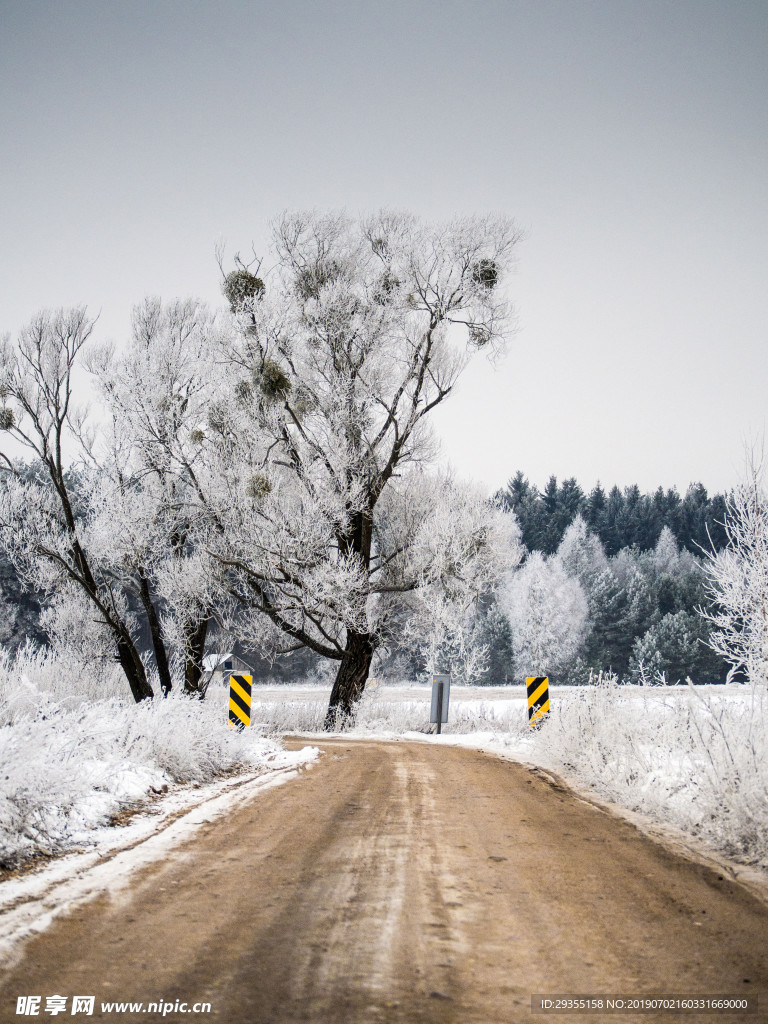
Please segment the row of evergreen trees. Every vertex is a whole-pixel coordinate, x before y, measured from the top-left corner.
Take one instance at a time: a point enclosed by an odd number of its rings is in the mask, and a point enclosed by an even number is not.
[[[570,524],[580,515],[591,532],[599,538],[608,556],[613,556],[624,548],[634,546],[641,550],[649,550],[655,547],[665,526],[669,528],[680,547],[696,554],[725,546],[727,540],[723,525],[726,508],[726,497],[718,494],[710,498],[702,483],[691,484],[683,497],[674,489],[658,488],[655,492],[643,494],[636,484],[622,490],[616,485],[607,492],[599,483],[587,494],[572,477],[560,482],[552,475],[541,492],[519,470],[497,497],[516,514],[522,531],[522,540],[527,548],[550,554],[555,552]]]

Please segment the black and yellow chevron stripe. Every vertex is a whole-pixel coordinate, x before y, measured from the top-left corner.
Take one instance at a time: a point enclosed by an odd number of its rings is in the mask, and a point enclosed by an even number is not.
[[[242,729],[250,725],[252,676],[248,675],[230,675],[229,722],[230,728]]]
[[[528,704],[529,726],[534,727],[540,723],[549,711],[548,677],[530,677],[526,678],[527,688]]]

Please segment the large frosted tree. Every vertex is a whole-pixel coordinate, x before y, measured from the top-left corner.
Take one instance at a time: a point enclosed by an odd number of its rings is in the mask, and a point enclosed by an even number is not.
[[[200,478],[201,507],[211,524],[207,549],[215,557],[239,633],[253,643],[281,652],[301,645],[339,663],[329,705],[329,723],[351,711],[363,691],[376,649],[395,642],[403,622],[428,621],[430,605],[447,621],[446,603],[456,623],[472,599],[493,585],[517,555],[517,535],[509,515],[471,491],[429,470],[436,449],[428,425],[430,413],[447,399],[472,355],[499,350],[512,324],[501,284],[520,236],[512,223],[498,218],[465,218],[441,225],[425,225],[407,215],[388,213],[355,221],[340,215],[285,215],[274,227],[272,266],[258,278],[241,264],[224,280],[237,325],[221,357],[229,372],[229,392],[211,412],[202,446],[208,454],[208,478]]]

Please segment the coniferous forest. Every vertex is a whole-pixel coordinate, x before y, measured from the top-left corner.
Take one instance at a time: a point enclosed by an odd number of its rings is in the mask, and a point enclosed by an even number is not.
[[[635,484],[622,490],[616,486],[607,491],[599,483],[587,494],[572,477],[559,483],[554,475],[541,492],[519,470],[497,496],[506,506],[515,512],[522,531],[522,540],[528,550],[553,554],[561,542],[566,529],[579,514],[589,530],[599,539],[609,557],[628,547],[648,550],[655,547],[665,526],[670,530],[679,547],[698,555],[713,548],[719,550],[727,543],[723,524],[726,508],[726,497],[718,494],[711,498],[702,483],[691,484],[682,498],[676,489],[660,489],[644,495]]]

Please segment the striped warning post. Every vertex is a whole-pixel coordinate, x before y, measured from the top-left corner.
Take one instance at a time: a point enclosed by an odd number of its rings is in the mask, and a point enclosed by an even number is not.
[[[250,725],[252,676],[248,675],[230,675],[229,715],[229,727],[241,729]]]
[[[529,677],[526,679],[527,687],[528,704],[529,726],[534,727],[540,724],[544,717],[549,711],[548,677]]]

